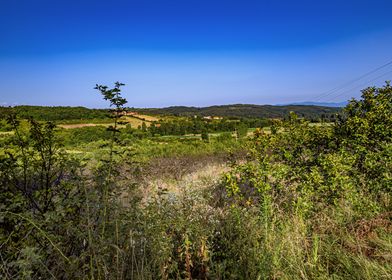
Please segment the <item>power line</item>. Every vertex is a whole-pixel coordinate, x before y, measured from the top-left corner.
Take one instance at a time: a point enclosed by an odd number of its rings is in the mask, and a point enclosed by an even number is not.
[[[315,97],[314,100],[317,101],[330,95],[337,92],[354,83],[386,67],[390,65],[392,65],[392,60],[388,62],[356,78],[348,82],[320,94]]]
[[[341,96],[349,92],[350,92],[355,89],[361,87],[366,86],[371,82],[378,80],[378,79],[391,73],[392,73],[392,69],[391,71],[388,71],[372,79],[367,81],[367,82],[360,85],[354,86],[356,87],[350,88],[350,89],[340,93],[325,101],[326,102],[332,101],[333,100],[340,96]]]

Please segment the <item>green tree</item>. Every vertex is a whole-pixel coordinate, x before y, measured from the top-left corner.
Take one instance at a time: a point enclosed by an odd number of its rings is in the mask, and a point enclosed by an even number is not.
[[[209,142],[209,135],[207,131],[208,130],[203,130],[201,134],[201,139],[206,142]]]
[[[242,138],[246,136],[248,131],[248,128],[245,124],[241,123],[240,124],[236,126],[236,136],[238,139]]]
[[[141,129],[144,133],[145,132],[147,131],[147,127],[145,122],[142,122]]]

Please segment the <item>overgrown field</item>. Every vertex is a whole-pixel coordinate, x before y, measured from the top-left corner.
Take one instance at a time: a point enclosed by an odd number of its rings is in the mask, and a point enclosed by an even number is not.
[[[315,125],[293,113],[285,119],[229,119],[208,121],[201,118],[172,118],[163,120],[147,119],[138,128],[123,123],[126,100],[121,97],[121,84],[117,83],[113,89],[97,86],[98,90],[114,109],[108,125],[65,129],[50,123],[20,119],[11,112],[4,123],[6,133],[0,134],[0,279],[392,279],[392,88],[388,82],[383,88],[366,88],[360,100],[353,100],[333,123]]]

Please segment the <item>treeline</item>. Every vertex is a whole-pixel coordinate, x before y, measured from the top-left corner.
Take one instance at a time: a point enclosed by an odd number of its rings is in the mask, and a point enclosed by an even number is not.
[[[232,117],[255,118],[284,118],[289,116],[290,112],[294,112],[299,116],[311,120],[319,120],[322,114],[326,118],[334,117],[337,113],[341,112],[341,108],[320,106],[304,105],[292,105],[282,106],[264,105],[242,104],[235,104],[233,105],[227,105],[204,107],[197,107],[175,106],[164,108],[147,108],[141,109],[135,108],[131,108],[131,110],[145,114],[168,115],[193,117],[194,116],[213,116]]]
[[[194,107],[176,106],[165,108],[129,108],[129,111],[138,112],[142,114],[165,115],[192,117],[196,116],[203,117],[212,116],[244,118],[287,118],[292,111],[300,117],[313,121],[319,121],[320,119],[329,120],[333,120],[341,110],[340,108],[305,105],[293,105],[283,106],[235,104],[237,105],[228,105],[204,107]],[[6,107],[0,107],[0,119],[9,114],[10,110],[15,111],[22,118],[33,118],[39,121],[53,121],[89,119],[105,119],[108,115],[108,109],[91,109],[83,107],[45,106],[24,106]]]
[[[19,117],[23,119],[32,118],[38,121],[57,121],[66,120],[89,119],[104,119],[108,117],[108,110],[104,109],[91,109],[83,107],[70,107],[56,106],[52,107],[46,106],[16,106],[11,108],[9,107],[0,107],[0,119],[8,115],[11,110],[16,113],[17,113]]]
[[[229,136],[226,135],[227,138],[231,138],[231,133],[235,133],[237,138],[241,138],[247,135],[249,128],[261,128],[270,125],[270,121],[265,119],[234,119],[236,120],[227,119],[208,121],[201,118],[189,118],[169,121],[153,122],[149,127],[144,123],[140,126],[135,128],[130,125],[128,125],[118,130],[121,131],[121,139],[127,141],[126,139],[139,139],[150,138],[158,136],[167,136],[171,135],[180,136],[191,134],[204,135],[205,138],[209,137],[204,134],[230,132]],[[110,137],[110,133],[105,126],[96,126],[92,127],[84,127],[72,129],[60,129],[58,132],[64,144],[74,146],[98,141],[106,139]],[[222,136],[217,138],[223,140],[226,138]]]
[[[243,130],[247,130],[248,128],[263,127],[268,126],[270,122],[266,119],[249,118],[233,119],[224,118],[219,120],[206,120],[197,116],[196,118],[191,118],[184,120],[175,120],[169,121],[153,122],[150,127],[143,129],[146,131],[150,132],[152,136],[157,135],[176,135],[197,134],[206,133],[223,132]]]

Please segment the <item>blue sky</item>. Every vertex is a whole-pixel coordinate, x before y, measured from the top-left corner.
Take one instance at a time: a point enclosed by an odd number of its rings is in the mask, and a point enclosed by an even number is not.
[[[97,83],[110,85],[118,80],[127,84],[123,92],[132,107],[158,107],[174,105],[190,105],[199,106],[236,103],[276,104],[304,101],[337,102],[361,95],[359,90],[368,85],[379,85],[392,78],[392,64],[341,90],[328,95],[324,93],[392,60],[392,23],[390,16],[392,0],[355,1],[263,1],[165,0],[92,1],[88,0],[68,1],[25,0],[13,1],[0,0],[0,105],[24,104],[41,105],[60,105],[102,107],[106,105],[92,87]]]

